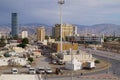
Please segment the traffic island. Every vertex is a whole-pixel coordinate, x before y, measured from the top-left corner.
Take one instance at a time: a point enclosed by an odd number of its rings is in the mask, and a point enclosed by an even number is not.
[[[105,70],[111,67],[111,64],[106,61],[102,60],[100,60],[100,63],[95,65],[97,66],[93,69],[85,69],[74,71],[65,69],[64,66],[65,65],[56,65],[50,64],[50,65],[53,69],[54,73],[55,72],[57,67],[58,68],[62,71],[58,74],[55,73],[51,74],[47,74],[47,76],[70,76],[72,73],[73,77],[75,75],[82,75],[91,73],[98,72],[104,70]],[[61,74],[61,72],[62,72],[62,73]]]

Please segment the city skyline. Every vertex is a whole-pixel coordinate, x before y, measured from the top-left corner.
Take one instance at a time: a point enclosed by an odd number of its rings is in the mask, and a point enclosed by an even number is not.
[[[107,1],[101,0],[81,0],[65,0],[65,4],[63,6],[63,23],[77,24],[88,25],[98,24],[103,23],[107,23],[116,24],[120,25],[120,15],[119,17],[120,11],[119,12],[120,6],[120,0],[111,0]],[[19,17],[19,22],[20,24],[29,23],[37,23],[52,24],[60,23],[59,16],[59,7],[60,7],[57,2],[59,1],[57,0],[22,0],[18,1],[14,0],[3,0],[5,1],[0,1],[0,15],[1,21],[0,19],[0,24],[6,24],[10,23],[11,18],[10,14],[14,12],[14,13],[18,13]]]

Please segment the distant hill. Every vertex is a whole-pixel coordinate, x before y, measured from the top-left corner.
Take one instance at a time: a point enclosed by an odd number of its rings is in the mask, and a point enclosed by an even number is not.
[[[112,24],[95,24],[97,25],[87,26],[81,25],[77,25],[78,27],[78,33],[81,34],[87,34],[91,33],[101,35],[99,34],[113,35],[113,34],[120,35],[120,25]]]
[[[0,32],[5,33],[9,33],[10,31],[10,27],[7,25],[0,25]]]
[[[83,25],[73,24],[78,27],[78,33],[83,35],[84,34],[89,34],[89,33],[101,35],[102,34],[110,35],[117,34],[115,35],[120,35],[120,25],[112,24],[97,24],[89,26],[88,24],[88,26],[84,25]],[[30,34],[36,33],[36,31],[37,27],[44,26],[46,30],[46,34],[49,35],[53,34],[52,33],[52,28],[54,25],[41,24],[37,23],[32,23],[28,24],[23,24],[18,26],[20,26],[19,29],[21,31],[24,29],[28,30]],[[10,25],[0,25],[0,32],[10,32],[11,28]]]

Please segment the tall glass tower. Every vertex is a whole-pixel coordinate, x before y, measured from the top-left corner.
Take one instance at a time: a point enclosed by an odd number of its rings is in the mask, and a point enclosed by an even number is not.
[[[17,20],[18,16],[17,18],[17,13],[12,13],[11,16],[12,16],[11,20],[12,18],[11,22],[12,30],[11,28],[11,33],[12,37],[17,37],[18,35],[18,18]]]

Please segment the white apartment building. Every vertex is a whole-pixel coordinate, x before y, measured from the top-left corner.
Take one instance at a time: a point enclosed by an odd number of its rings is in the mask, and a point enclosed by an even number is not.
[[[59,54],[59,55],[62,59],[62,61],[67,62],[67,61],[71,61],[72,58],[76,59],[78,62],[82,62],[83,63],[91,61],[94,62],[95,58],[91,55],[93,54],[89,54],[83,51],[79,51],[75,52],[77,51],[72,51],[72,55],[70,52],[64,52],[63,54]]]
[[[0,58],[0,66],[4,66],[13,65],[18,65],[25,66],[27,64],[27,60],[24,58],[12,57],[8,57],[10,58]]]
[[[21,32],[21,37],[24,38],[28,38],[28,31],[25,30]]]
[[[76,60],[77,59],[72,59],[72,61],[69,61],[65,63],[65,68],[71,70],[75,70],[73,71],[77,70],[81,70],[82,68],[82,63]]]

